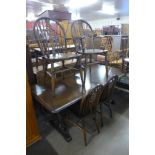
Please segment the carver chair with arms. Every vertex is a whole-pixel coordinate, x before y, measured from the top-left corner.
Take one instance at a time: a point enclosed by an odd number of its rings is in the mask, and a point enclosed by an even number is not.
[[[35,38],[42,53],[44,75],[44,79],[46,82],[46,76],[49,76],[51,79],[52,91],[54,95],[56,76],[57,74],[61,73],[61,74],[65,72],[66,71],[70,71],[75,70],[80,72],[81,77],[82,85],[84,85],[83,80],[83,67],[82,67],[80,62],[81,58],[81,55],[76,53],[68,53],[66,43],[66,39],[65,33],[63,28],[58,22],[51,19],[47,17],[41,17],[35,21],[33,29]],[[67,66],[65,65],[65,61],[70,60],[72,59],[76,59],[77,60],[74,66]],[[50,64],[50,69],[48,69],[48,67]]]
[[[98,42],[95,40],[98,39],[96,36],[93,31],[92,28],[88,22],[84,20],[77,20],[73,22],[71,26],[71,30],[73,41],[75,45],[76,49],[76,52],[82,54],[83,58],[82,61],[84,64],[85,68],[90,67],[90,71],[91,71],[91,67],[90,66],[94,64],[98,64],[100,62],[96,61],[96,57],[98,54],[105,55],[106,57],[106,52],[105,50],[98,47]],[[100,42],[99,43],[100,45]]]

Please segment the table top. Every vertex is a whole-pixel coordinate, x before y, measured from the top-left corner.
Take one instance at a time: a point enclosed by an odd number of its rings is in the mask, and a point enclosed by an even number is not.
[[[53,95],[52,97],[52,92],[50,88],[45,88],[45,87],[38,84],[34,85],[32,88],[32,93],[36,100],[40,103],[49,111],[53,113],[57,113],[66,108],[74,104],[75,102],[80,101],[85,94],[86,93],[92,88],[93,88],[98,84],[105,84],[107,80],[113,75],[117,73],[117,75],[121,74],[120,70],[115,68],[111,68],[110,74],[108,79],[106,78],[105,67],[104,65],[93,65],[91,68],[91,77],[89,70],[87,70],[86,77],[85,88],[85,92],[82,88],[82,84],[81,82],[80,75],[78,74],[75,75],[77,76],[73,76],[65,77],[64,80],[60,80],[56,82],[55,93],[54,97]]]
[[[67,49],[70,49],[75,48],[75,45],[71,44],[73,45],[67,45]],[[40,51],[42,50],[38,47],[33,49],[36,51]],[[49,47],[49,51],[52,51],[53,48],[51,47]],[[64,47],[60,47],[63,48],[65,49],[65,46],[62,46]]]
[[[39,48],[37,43],[32,43],[34,44],[29,44],[29,48],[33,48],[37,50],[40,50],[40,48]],[[73,44],[69,45],[67,45],[67,48],[72,48],[76,46]],[[49,45],[50,47],[50,44]],[[65,46],[64,45],[64,47],[65,47]]]
[[[127,75],[123,74],[121,75],[120,75],[116,84],[116,86],[117,88],[123,90],[121,91],[129,92],[129,74],[125,74]]]
[[[68,60],[80,57],[81,55],[82,54],[77,54],[73,52],[68,52],[64,53],[60,53],[54,54],[50,54],[49,58],[46,58],[50,60],[56,61],[61,60],[59,61],[64,60]]]
[[[34,44],[29,44],[29,48],[38,48],[38,44],[36,43],[32,43]]]
[[[129,58],[125,58],[124,61],[129,63]]]
[[[108,51],[107,50],[99,49],[85,49],[83,53],[82,49],[81,51],[78,51],[78,53],[85,54],[104,54]]]
[[[50,89],[47,89],[42,86],[36,85],[33,88],[33,94],[35,94],[35,98],[47,109],[53,113],[57,113],[65,108],[70,106],[76,102],[80,100],[85,93],[82,89],[82,88],[81,84],[78,84],[77,81],[71,80],[68,83],[67,80],[62,81],[58,83],[55,89],[55,96],[52,96],[52,93]]]

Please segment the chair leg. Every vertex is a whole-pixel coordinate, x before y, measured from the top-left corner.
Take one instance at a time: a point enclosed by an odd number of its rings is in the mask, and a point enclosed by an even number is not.
[[[87,137],[85,127],[83,130],[83,135],[85,146],[87,146]]]
[[[84,75],[85,77],[85,72],[83,76],[83,71],[84,70],[80,69],[80,75],[82,83],[82,86],[84,89],[85,83],[84,77],[85,79]]]
[[[86,75],[86,71],[87,71],[85,66],[84,71],[84,85],[85,87]]]
[[[122,66],[121,70],[123,73],[124,69],[124,60],[122,58]]]
[[[108,79],[108,73],[109,69],[108,71],[108,66],[106,66],[106,76]]]
[[[61,72],[62,79],[64,80],[64,72]]]
[[[46,84],[46,72],[44,72],[44,79],[43,77],[44,80],[43,82],[45,86]]]
[[[73,73],[75,78],[76,72],[74,71]]]
[[[97,121],[96,120],[95,118],[95,122],[98,133],[100,133],[99,125]]]
[[[64,69],[65,65],[65,61],[62,61],[62,66]],[[60,73],[62,74],[62,79],[64,79],[64,72]]]
[[[54,96],[55,92],[55,77],[53,75],[51,79],[52,89],[52,93]]]
[[[89,66],[90,74],[91,77],[91,66]]]
[[[99,125],[96,119],[96,113],[94,117],[93,118],[93,119],[95,122],[96,128],[99,134],[100,132]]]
[[[109,72],[108,68],[108,64],[107,53],[105,56],[105,62],[106,74],[106,78],[108,78],[108,70]]]
[[[85,146],[87,146],[87,136],[86,132],[88,132],[88,131],[85,127],[85,123],[86,122],[82,121],[82,127],[72,121],[66,117],[65,120],[65,122],[67,122],[75,126],[76,127],[78,127],[81,131],[82,129],[83,135],[83,137]]]
[[[44,86],[46,83],[46,77],[47,65],[45,60],[43,58],[43,65],[44,77]]]
[[[87,138],[85,125],[85,121],[83,119],[82,121],[82,125],[83,127],[82,132],[83,130],[83,135],[85,146],[87,146]]]
[[[101,123],[101,127],[103,127],[103,121],[102,108],[102,104],[100,104],[100,117]]]
[[[36,68],[38,72],[39,70],[38,66],[39,66],[38,60],[38,56],[36,52],[35,54],[36,60]]]
[[[109,107],[108,105],[110,113],[110,116],[112,119],[113,115],[111,105],[111,103],[109,103]]]

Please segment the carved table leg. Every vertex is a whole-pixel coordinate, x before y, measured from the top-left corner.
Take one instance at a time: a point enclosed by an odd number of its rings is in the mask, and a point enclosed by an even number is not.
[[[58,114],[55,114],[55,119],[51,120],[50,122],[53,126],[64,138],[67,142],[69,142],[73,139],[72,138],[69,133],[69,131],[66,125],[65,124],[61,114],[60,113],[56,113]]]

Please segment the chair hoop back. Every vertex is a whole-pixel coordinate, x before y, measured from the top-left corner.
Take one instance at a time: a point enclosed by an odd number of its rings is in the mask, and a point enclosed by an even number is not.
[[[115,86],[118,79],[118,77],[119,76],[115,75],[109,79],[105,85],[103,85],[103,87],[100,99],[101,103],[103,101],[109,101],[110,100]]]
[[[46,17],[42,17],[38,19],[37,19],[34,24],[33,29],[34,35],[40,49],[43,54],[43,55],[47,55],[49,57],[50,52],[50,48],[52,48],[52,54],[62,52],[63,49],[66,48],[66,43],[65,38],[66,38],[64,30],[62,26],[56,21],[49,19],[51,18]]]
[[[109,79],[107,83],[108,87],[107,99],[110,99],[112,95],[113,91],[117,81],[118,77],[119,76],[115,75]]]
[[[97,86],[89,91],[83,98],[80,105],[80,115],[89,114],[87,113],[95,112],[97,106],[99,102],[100,96],[102,92],[103,86],[101,85],[97,85]]]
[[[94,33],[92,29],[92,28],[89,23],[88,23],[84,20],[77,20],[73,22],[71,26],[71,32],[73,40],[74,43],[77,51],[80,50],[84,50],[82,49],[88,48],[88,43],[89,45],[91,41],[91,45],[93,45],[93,39]]]

